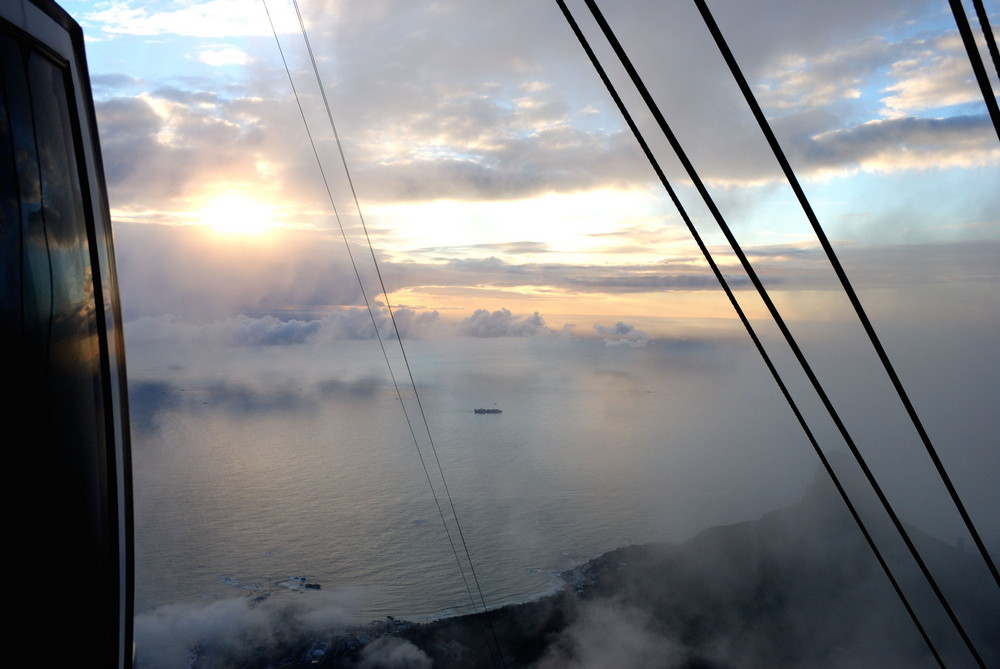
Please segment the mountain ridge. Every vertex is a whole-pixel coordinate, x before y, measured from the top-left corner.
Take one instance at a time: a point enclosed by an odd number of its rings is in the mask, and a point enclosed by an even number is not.
[[[491,612],[507,666],[536,668],[625,666],[682,668],[737,667],[933,667],[937,665],[824,470],[820,470],[798,504],[763,514],[759,519],[709,528],[678,544],[648,544],[615,549],[563,575],[570,587],[548,599]],[[1000,665],[1000,640],[990,627],[1000,620],[1000,598],[973,578],[979,560],[909,525],[905,526],[989,666]],[[972,659],[938,605],[888,523],[866,502],[858,507],[947,666],[972,666]],[[435,667],[491,665],[487,656],[475,665],[467,646],[457,658],[460,621],[477,622],[478,616],[413,626],[398,636],[425,653]],[[857,493],[864,481],[846,480],[852,499],[866,499]]]

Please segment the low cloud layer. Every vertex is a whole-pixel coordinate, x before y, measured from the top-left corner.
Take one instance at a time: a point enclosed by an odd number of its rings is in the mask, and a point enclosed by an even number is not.
[[[273,316],[251,317],[240,315],[228,319],[206,323],[183,321],[170,316],[142,317],[128,323],[126,329],[129,340],[136,344],[197,342],[201,344],[229,346],[280,346],[313,343],[318,344],[340,340],[372,340],[376,338],[376,325],[379,335],[385,340],[395,339],[397,330],[404,339],[417,339],[437,333],[444,333],[437,311],[419,313],[404,309],[394,310],[395,328],[390,320],[388,310],[375,308],[374,318],[365,308],[352,308],[337,311],[315,320],[288,319],[283,320]]]
[[[608,326],[600,324],[595,324],[594,329],[598,334],[604,337],[605,346],[614,347],[641,347],[646,346],[649,342],[649,337],[645,332],[638,330],[632,325],[619,321],[613,326]]]
[[[543,331],[544,327],[544,321],[537,311],[531,316],[517,317],[509,310],[505,308],[497,311],[490,312],[484,309],[478,309],[470,316],[459,323],[458,327],[460,332],[466,335],[480,338],[491,337],[519,337],[530,336]]]
[[[429,656],[410,642],[393,637],[382,637],[367,645],[363,649],[357,669],[430,669],[433,665]]]
[[[548,650],[545,656],[534,669],[590,669],[600,667],[683,667],[685,658],[682,650],[649,612],[612,599],[589,602],[581,611],[579,617]]]
[[[358,602],[360,594],[356,592],[335,593],[315,590],[276,596],[256,602],[244,597],[218,600],[207,603],[170,604],[136,615],[135,623],[136,664],[143,669],[169,669],[190,665],[195,657],[207,655],[227,666],[235,666],[254,658],[258,659],[279,651],[281,643],[299,641],[303,635],[323,633],[327,635],[345,629]]]
[[[341,242],[318,233],[277,234],[265,243],[253,242],[237,248],[226,247],[197,226],[175,227],[134,224],[119,226],[116,242],[122,298],[131,341],[206,338],[234,345],[276,345],[373,338],[375,331],[355,274]],[[547,333],[545,312],[533,317],[530,305],[518,301],[530,296],[548,301],[561,296],[575,301],[583,314],[593,301],[606,304],[608,296],[648,296],[651,312],[659,294],[688,301],[697,293],[720,295],[719,283],[698,258],[689,256],[660,261],[594,265],[566,262],[520,262],[493,257],[453,258],[440,262],[382,262],[380,270],[393,299],[414,304],[443,304],[449,296],[474,291],[497,306],[465,314],[457,330],[446,323],[455,319],[457,310],[393,307],[396,325],[404,339],[434,338],[452,332],[469,336],[523,336]],[[908,241],[905,245],[839,244],[837,252],[857,290],[889,289],[899,294],[893,315],[900,318],[918,295],[932,296],[916,287],[978,292],[999,279],[994,262],[998,244],[992,241],[918,244],[924,225],[916,218],[881,222],[893,234]],[[787,295],[794,315],[832,309],[839,289],[824,254],[813,245],[778,244],[745,248],[767,288]],[[378,328],[384,339],[396,338],[373,272],[360,267]],[[745,274],[729,260],[724,248],[713,248],[730,285],[742,296],[750,286]],[[992,225],[986,212],[970,212],[964,227],[959,218],[953,226],[955,236]],[[623,344],[640,345],[644,335],[597,329],[592,332]],[[882,309],[886,294],[863,298],[870,309]],[[584,337],[594,322],[579,323]],[[953,310],[953,301],[935,308]],[[614,327],[614,320],[602,323],[601,328]],[[424,293],[443,297],[412,297]]]

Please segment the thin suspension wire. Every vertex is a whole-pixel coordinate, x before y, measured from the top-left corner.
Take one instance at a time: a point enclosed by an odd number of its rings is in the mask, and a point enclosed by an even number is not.
[[[868,530],[796,403],[719,267],[676,193],[661,168],[659,163],[569,9],[563,0],[556,0],[566,19],[632,132],[647,159],[680,215],[734,309],[825,470],[838,492],[908,614],[931,653],[941,668],[946,668],[943,661]]]
[[[593,0],[584,0],[646,104],[731,246],[772,317],[844,440],[854,456],[893,524],[925,578],[979,666],[985,669],[985,664],[912,541],[874,476],[846,427],[808,362],[784,320],[711,196],[624,50],[610,26]]]
[[[1000,108],[990,82],[961,0],[949,0],[958,30],[961,36],[978,83],[991,117],[995,130],[1000,139]],[[980,21],[985,15],[985,8],[980,16]],[[988,23],[988,19],[986,24],[983,24],[984,32]]]
[[[988,50],[993,61],[995,74],[1000,78],[1000,51],[998,48],[997,42],[992,30],[986,9],[982,0],[973,0],[980,26],[987,44]]]
[[[437,493],[430,475],[410,417],[404,402],[374,315],[374,311],[364,290],[363,282],[347,238],[326,174],[307,120],[285,56],[276,32],[266,0],[262,0],[287,76],[323,182],[343,239],[373,326],[374,331],[387,366],[396,395],[399,400],[408,429],[410,433],[448,539],[459,568],[460,573],[475,612],[476,602],[467,578]]]
[[[791,166],[734,55],[707,5],[706,0],[693,0],[704,20],[783,172],[839,280],[884,368],[924,447],[981,554],[996,583],[1000,588],[1000,574],[948,474],[899,377],[837,255]]]
[[[498,658],[501,666],[505,666],[502,653],[485,599],[451,493],[446,479],[406,352],[392,308],[363,214],[331,108],[297,0],[292,0],[302,35],[339,153],[343,169],[349,185],[357,214],[366,239],[381,290],[390,318],[423,424],[451,511],[468,564],[496,650],[498,656],[494,657],[494,648],[487,643],[494,664]],[[476,609],[474,601],[472,609]]]

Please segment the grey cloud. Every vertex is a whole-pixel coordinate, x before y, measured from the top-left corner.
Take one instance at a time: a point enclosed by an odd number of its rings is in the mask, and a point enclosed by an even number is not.
[[[132,427],[136,432],[145,435],[159,428],[161,416],[179,411],[201,413],[205,411],[219,411],[238,416],[250,414],[289,412],[311,412],[317,410],[332,398],[349,401],[369,399],[382,388],[382,381],[372,376],[364,376],[357,378],[328,378],[315,383],[303,384],[302,380],[249,384],[237,381],[216,381],[203,385],[182,385],[159,379],[132,379],[129,385],[130,418]]]
[[[394,317],[401,336],[405,339],[421,338],[440,331],[441,327],[440,316],[437,311],[423,312],[418,312],[411,309],[400,308],[394,310]]]
[[[841,101],[859,93],[858,88],[877,72],[894,54],[885,38],[874,36],[853,40],[845,45],[836,45],[831,51],[817,55],[815,59],[800,68],[781,68],[775,65],[775,77],[772,83],[764,76],[763,90],[757,96],[764,108],[800,108],[818,105],[832,105],[836,108],[845,109],[846,105],[837,105]]]
[[[284,319],[269,315],[254,317],[242,315],[206,323],[177,320],[174,316],[143,317],[127,322],[126,329],[130,342],[137,344],[152,344],[168,342],[198,342],[228,346],[284,346],[345,340],[370,340],[376,338],[375,326],[383,339],[395,339],[397,328],[403,339],[417,339],[439,333],[442,329],[438,312],[418,312],[405,308],[393,309],[394,326],[387,309],[374,306],[374,320],[366,307],[341,309],[314,320]]]
[[[322,394],[327,397],[338,396],[345,396],[355,398],[363,398],[372,396],[380,386],[377,380],[370,378],[366,378],[351,382],[347,382],[337,379],[332,379],[319,383],[319,389]]]
[[[822,56],[844,41],[875,33],[882,27],[896,25],[913,15],[922,13],[931,2],[927,0],[849,0],[839,3],[808,3],[795,0],[777,0],[766,4],[748,3],[731,3],[712,7],[715,17],[743,68],[753,77],[791,53],[812,59]],[[663,3],[647,0],[642,12],[635,11],[628,5],[621,5],[618,14],[623,25],[628,25],[638,39],[654,40],[657,31],[670,22],[689,27],[677,35],[681,43],[664,47],[688,52],[699,43],[710,39],[702,21],[692,4],[681,2]]]
[[[338,123],[360,192],[369,201],[407,201],[437,198],[496,200],[591,188],[653,183],[653,176],[557,10],[517,4],[485,8],[449,4],[428,12],[424,5],[354,7],[320,3],[306,8]],[[126,102],[105,101],[99,107],[113,200],[122,205],[179,196],[223,174],[263,183],[254,166],[258,160],[269,160],[286,195],[320,206],[323,194],[294,103],[275,69],[273,53],[259,53],[249,86],[223,91],[174,82],[151,91],[148,98],[173,103],[170,120],[158,119],[144,100],[132,99],[134,114],[115,114]],[[848,120],[871,110],[871,102],[842,99],[847,87],[860,88],[899,54],[874,37],[857,43],[842,55],[834,47],[845,35],[856,36],[905,15],[901,3],[852,3],[847,7],[781,2],[763,11],[735,6],[718,9],[722,26],[751,26],[776,32],[773,40],[760,39],[758,30],[727,31],[752,82],[769,76],[780,86],[770,94],[776,105],[804,111],[795,101],[818,96],[811,104],[832,105],[792,119],[777,119],[806,168],[825,167],[833,149],[813,136],[836,131],[863,134],[873,131]],[[674,31],[673,26],[701,24],[690,6],[645,2],[605,9],[626,45],[644,45],[632,55],[696,165],[708,179],[774,179],[777,173],[738,94],[698,28]],[[905,140],[941,153],[953,133],[908,133]],[[320,119],[319,97],[299,80],[308,115]],[[791,53],[811,60],[800,70],[790,71],[781,60]],[[839,165],[872,154],[835,152]],[[324,125],[313,126],[321,145],[328,140]],[[974,150],[967,142],[951,146],[952,153]],[[168,129],[171,142],[157,142],[157,134]],[[838,90],[819,91],[818,82]]]
[[[128,383],[129,416],[132,429],[138,432],[146,432],[155,428],[158,415],[163,411],[175,409],[181,406],[182,397],[176,388],[164,381],[139,380],[133,379]]]
[[[816,255],[819,250],[817,247],[799,247],[784,245],[762,246],[753,246],[748,254],[752,257],[811,257]]]
[[[130,320],[143,315],[171,314],[184,318],[217,318],[239,314],[327,310],[334,305],[364,305],[356,277],[342,245],[326,240],[321,233],[288,233],[279,244],[249,244],[234,247],[229,242],[211,238],[211,234],[202,228],[116,223],[116,248],[124,311]],[[362,275],[372,287],[378,285],[363,267]]]
[[[584,604],[577,619],[548,650],[542,660],[536,665],[537,669],[586,669],[600,667],[657,667],[670,668],[684,666],[685,653],[683,648],[677,644],[666,634],[661,624],[648,612],[613,599],[602,599]]]
[[[243,246],[238,253],[213,241],[200,229],[139,224],[117,224],[116,243],[124,309],[128,319],[169,314],[188,321],[246,316],[282,316],[265,330],[248,330],[238,333],[249,343],[306,341],[313,337],[372,337],[367,310],[331,309],[364,306],[360,287],[341,243],[320,233],[283,233],[273,243]],[[476,286],[482,291],[534,287],[567,291],[611,294],[681,290],[718,290],[718,282],[698,258],[660,262],[593,266],[569,263],[518,263],[491,258],[453,258],[443,263],[382,262],[382,274],[389,292],[426,287],[438,290]],[[843,243],[837,251],[853,264],[861,285],[885,284],[888,271],[906,273],[906,282],[919,282],[929,266],[955,277],[981,275],[989,271],[992,243],[918,245],[911,243],[904,248],[882,245],[870,253]],[[830,286],[829,268],[822,253],[812,247],[777,245],[745,248],[767,285],[787,290],[808,290]],[[397,323],[406,338],[432,334],[436,316],[404,310],[397,311]],[[748,287],[748,280],[723,249],[716,249],[721,267],[734,288]],[[379,297],[378,281],[368,266],[359,267],[371,300]],[[376,315],[383,332],[388,324],[381,310]],[[322,326],[312,323],[326,315]],[[892,221],[898,229],[905,220]],[[356,259],[367,255],[357,250]]]
[[[272,597],[256,603],[242,597],[203,603],[171,604],[137,614],[135,620],[137,665],[151,669],[167,669],[190,664],[193,657],[206,656],[224,666],[236,666],[245,662],[265,658],[277,659],[280,641],[319,631],[338,630],[345,628],[356,605],[356,593],[336,593],[307,591],[284,597]]]
[[[397,275],[392,280],[400,285],[461,286],[491,286],[499,289],[526,286],[543,286],[578,292],[611,293],[650,292],[676,290],[721,290],[715,276],[695,258],[660,263],[593,266],[557,263],[509,263],[494,257],[450,260],[444,265],[389,265],[386,270]],[[842,243],[835,246],[842,261],[849,266],[851,278],[861,287],[919,284],[943,277],[963,281],[986,280],[996,275],[994,264],[997,242],[982,241],[933,244],[882,245],[866,247]],[[817,247],[792,245],[765,245],[744,248],[766,286],[788,291],[830,289],[835,285],[826,257]],[[711,248],[733,289],[750,288],[750,282],[739,266],[728,262],[728,248]],[[898,227],[903,221],[893,221]]]
[[[151,96],[184,104],[207,104],[214,105],[220,102],[218,94],[212,91],[186,90],[170,85],[165,85],[152,90]]]
[[[923,166],[931,166],[967,150],[967,155],[985,158],[985,144],[994,130],[988,116],[958,116],[946,118],[918,118],[912,117],[880,120],[846,129],[828,132],[809,139],[800,138],[795,143],[796,150],[812,167],[839,167],[857,164],[876,157],[884,152],[897,150],[899,146],[910,146],[910,159],[923,154],[928,157]]]
[[[595,187],[625,186],[649,180],[649,169],[639,160],[641,156],[630,135],[616,132],[608,135],[594,134],[567,128],[559,128],[537,132],[528,137],[499,136],[492,138],[488,146],[466,150],[460,159],[453,156],[452,151],[463,152],[459,144],[446,141],[447,151],[444,156],[415,158],[366,168],[359,171],[368,195],[380,200],[399,201],[445,198],[494,200],[527,197],[554,191],[567,192]],[[410,140],[419,143],[419,137]]]
[[[487,243],[464,246],[430,247],[426,247],[414,250],[418,253],[426,253],[447,255],[469,250],[475,250],[500,253],[519,254],[542,253],[553,252],[552,246],[544,242],[528,241],[516,241],[512,242]]]
[[[632,276],[620,276],[613,272],[603,273],[594,271],[592,275],[571,278],[566,282],[569,286],[581,291],[598,292],[652,292],[668,290],[688,290],[719,289],[719,284],[714,275],[669,275],[661,274],[645,275],[639,272]],[[749,281],[746,277],[726,277],[733,288],[748,285]],[[774,277],[773,282],[781,281],[779,277]]]
[[[177,207],[176,198],[197,195],[217,181],[257,184],[263,189],[273,187],[275,177],[258,173],[258,161],[264,161],[280,174],[287,197],[297,197],[322,207],[322,186],[313,163],[307,160],[306,137],[293,102],[286,99],[267,99],[241,88],[209,90],[210,81],[200,87],[181,82],[187,86],[164,85],[136,97],[118,97],[97,101],[96,109],[111,203],[117,209],[152,211]]]
[[[380,638],[365,646],[360,657],[359,669],[429,669],[433,666],[429,656],[410,642],[399,638],[386,636]]]
[[[436,109],[436,114],[424,113],[414,116],[406,127],[411,132],[418,136],[430,137],[441,136],[460,143],[471,143],[487,137],[493,129],[502,124],[507,113],[497,102],[483,95],[473,95],[443,100]]]
[[[406,339],[416,339],[432,335],[441,329],[439,314],[435,311],[419,313],[407,308],[394,308],[391,320],[388,310],[382,307],[375,307],[375,325],[383,339],[395,339],[397,329],[400,336]],[[341,310],[324,316],[319,322],[317,337],[319,341],[342,339],[375,339],[375,334],[371,314],[363,308]]]
[[[165,200],[182,195],[194,185],[202,185],[220,171],[226,171],[229,178],[252,172],[253,167],[247,165],[248,148],[252,152],[253,135],[238,124],[215,117],[214,110],[200,109],[196,103],[174,104],[167,118],[161,117],[146,98],[135,97],[110,99],[95,104],[100,133],[110,197],[115,207],[139,206],[143,209],[154,209],[164,206]],[[195,92],[189,94],[191,101],[201,99],[210,94]],[[183,98],[182,92],[172,90],[170,95]]]
[[[141,86],[143,82],[139,79],[124,74],[114,73],[105,74],[100,73],[91,75],[91,85],[96,98],[100,98],[107,94],[116,93],[123,90],[132,90]]]
[[[636,348],[646,346],[649,342],[649,337],[645,332],[638,330],[632,325],[619,321],[613,326],[608,326],[600,324],[594,324],[594,330],[605,338],[605,346],[612,347],[623,347]]]
[[[273,233],[274,240],[263,244],[250,243],[235,247],[200,228],[116,223],[116,246],[123,304],[128,319],[169,314],[185,319],[214,319],[244,315],[285,314],[311,320],[337,306],[363,306],[363,296],[342,242],[318,232]],[[466,286],[509,288],[520,286],[552,286],[566,290],[600,292],[715,289],[715,278],[696,262],[599,266],[563,263],[509,263],[495,257],[449,260],[445,263],[381,262],[382,273],[388,291],[425,286],[440,288]],[[370,265],[358,265],[370,300],[377,298],[381,289]],[[400,325],[425,330],[427,316],[401,313]],[[267,332],[266,337],[306,337],[311,334],[288,325],[283,332]],[[355,259],[369,259],[367,249],[354,249]],[[528,242],[514,244],[520,248],[535,248]],[[264,334],[245,333],[250,338]],[[361,322],[357,328],[371,327]]]
[[[514,336],[518,337],[529,336],[545,331],[543,318],[536,311],[533,315],[521,317],[516,316],[509,310],[505,308],[493,312],[483,309],[478,309],[459,324],[459,330],[464,334],[475,337],[505,337]]]
[[[139,98],[116,98],[96,104],[98,124],[101,132],[101,140],[104,157],[105,174],[109,187],[113,188],[133,175],[142,161],[136,159],[151,152],[155,149],[154,135],[160,130],[160,120],[147,102]]]
[[[190,402],[200,401],[204,409],[220,410],[239,415],[263,412],[280,412],[315,408],[315,404],[304,397],[302,393],[287,387],[279,387],[263,390],[248,385],[223,381],[219,381],[208,386],[197,393],[192,392]]]
[[[978,283],[991,284],[1000,280],[1000,268],[995,259],[1000,256],[1000,241],[981,240],[976,242],[957,242],[950,244],[848,247],[841,250],[840,255],[851,276],[858,275],[861,279],[860,284],[869,287],[906,287],[940,283],[946,280],[957,285]]]
[[[241,327],[232,331],[232,337],[237,345],[282,345],[303,343],[315,336],[321,325],[320,321],[313,321],[307,322],[296,320],[283,321],[273,317],[266,317],[258,319],[252,319],[244,317],[235,320]]]
[[[640,292],[676,289],[681,290],[713,289],[718,287],[718,282],[707,269],[693,262],[682,262],[591,266],[566,263],[509,263],[494,257],[487,258],[451,259],[444,265],[421,265],[393,266],[391,270],[402,272],[396,279],[403,285],[426,283],[433,286],[488,285],[497,287],[550,286],[572,291],[617,293],[624,292]],[[732,278],[734,285],[745,285],[745,278]]]
[[[429,197],[505,198],[556,190],[569,190],[626,179],[649,178],[632,141],[616,121],[609,131],[582,132],[569,126],[590,102],[558,84],[558,80],[580,82],[572,73],[583,65],[577,46],[557,11],[508,5],[489,8],[490,21],[481,16],[484,9],[449,4],[429,13],[416,6],[389,11],[367,8],[344,8],[335,24],[323,23],[324,8],[311,9],[318,30],[329,34],[325,49],[337,49],[326,74],[335,100],[360,100],[362,105],[336,104],[353,145],[349,154],[360,159],[357,171],[370,197],[405,200]],[[363,176],[367,163],[377,164],[369,178]],[[372,43],[392,45],[372,52]],[[591,81],[590,90],[600,93],[599,82]],[[524,86],[538,80],[553,86]],[[568,64],[564,56],[567,51],[575,56]]]

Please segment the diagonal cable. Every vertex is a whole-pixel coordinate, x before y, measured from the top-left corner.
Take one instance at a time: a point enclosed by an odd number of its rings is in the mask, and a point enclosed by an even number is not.
[[[999,139],[1000,137],[1000,106],[990,84],[988,76],[961,0],[949,0],[956,24],[966,49],[971,64]],[[980,15],[980,21],[985,18],[985,8]],[[985,32],[988,25],[988,19],[982,26]],[[997,64],[997,56],[994,54],[994,63]],[[994,40],[993,49],[997,48]]]
[[[914,560],[979,666],[985,669],[985,665],[974,645],[954,612],[871,471],[857,446],[781,315],[690,160],[666,121],[618,39],[604,17],[594,0],[584,0],[591,12],[661,129],[732,248],[793,353],[858,464]]]
[[[992,30],[986,9],[982,0],[973,0],[980,26],[987,44],[988,50],[993,61],[995,74],[1000,78],[1000,51],[998,48],[997,42]]]
[[[410,384],[442,483],[451,512],[466,558],[471,576],[476,588],[496,651],[496,657],[487,637],[486,641],[492,661],[504,666],[503,656],[468,546],[459,518],[443,469],[422,403],[398,326],[369,234],[343,148],[342,142],[333,117],[332,111],[297,0],[292,0],[301,32],[335,140],[341,160],[342,166],[350,188],[358,217],[363,229],[380,287],[409,379]],[[452,541],[452,548],[465,580],[465,574],[455,546]],[[447,532],[448,528],[443,514],[442,519]],[[475,599],[472,608],[476,610]],[[403,404],[401,394],[399,401]],[[448,534],[451,543],[450,530]]]
[[[737,61],[707,5],[705,0],[694,0],[703,18],[756,120],[825,252],[875,351],[932,462],[999,588],[1000,574],[953,484],[877,334],[835,251],[778,141]]]
[[[676,193],[666,177],[653,153],[586,38],[563,0],[556,0],[574,33],[580,42],[636,139],[650,164],[705,258],[768,369],[815,452],[900,600],[928,648],[940,666],[944,669],[944,663],[865,525],[841,482],[819,444],[787,387],[728,283]]]
[[[475,612],[476,602],[462,564],[439,498],[431,478],[410,417],[404,402],[374,315],[374,310],[364,290],[363,282],[351,249],[321,160],[288,65],[267,6],[267,0],[263,0],[264,5],[289,82],[294,96],[329,200],[346,246],[348,254],[371,320],[373,328],[387,366],[396,395],[400,402],[404,417],[419,458],[450,545]]]

